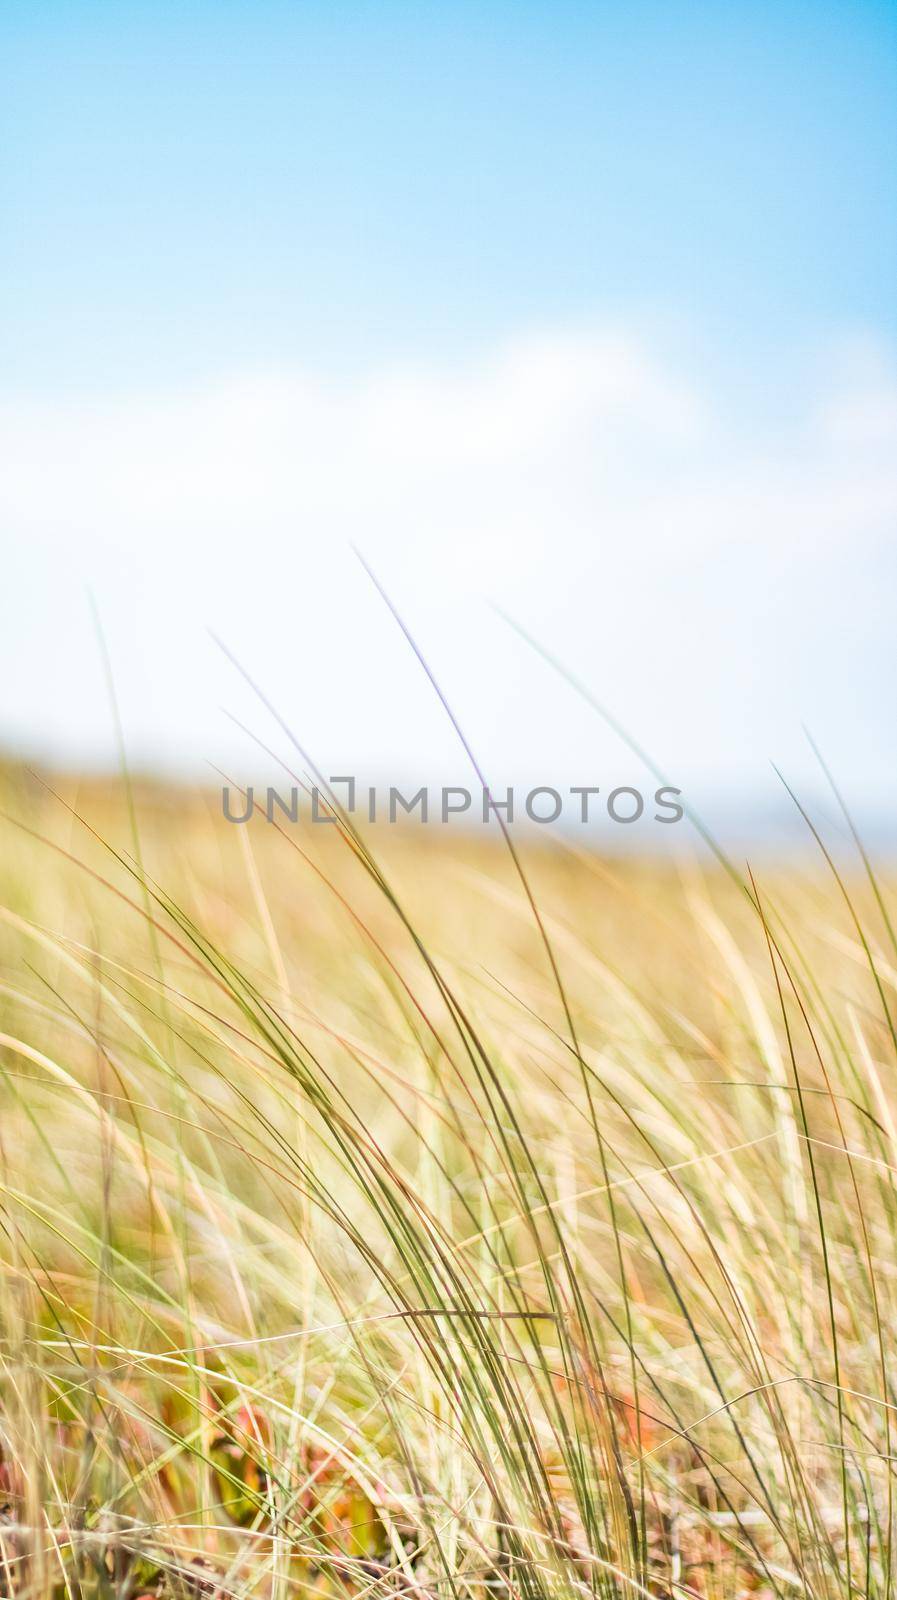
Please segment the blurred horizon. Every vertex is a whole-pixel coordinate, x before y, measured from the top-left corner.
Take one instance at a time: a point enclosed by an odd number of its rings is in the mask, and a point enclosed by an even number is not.
[[[621,795],[613,796],[615,776],[591,772],[580,777],[606,780],[588,796],[586,820],[581,817],[582,797],[558,782],[562,811],[556,819],[544,789],[533,797],[534,815],[527,815],[528,784],[514,784],[510,831],[516,841],[537,849],[582,851],[610,859],[636,859],[675,869],[694,859],[711,864],[723,854],[736,871],[746,862],[783,862],[809,870],[826,867],[823,848],[843,867],[859,870],[864,849],[881,868],[897,862],[897,830],[893,811],[841,793],[847,815],[821,772],[813,784],[790,793],[781,780],[775,790],[755,790],[738,797],[720,790],[667,789],[654,779],[626,774]],[[238,772],[210,769],[204,774],[145,766],[64,766],[18,752],[0,751],[0,776],[4,816],[28,827],[31,805],[57,807],[60,823],[95,825],[99,814],[120,809],[122,826],[132,828],[131,805],[140,831],[158,811],[170,820],[182,809],[185,820],[198,805],[208,816],[231,823],[235,843],[240,830],[234,823],[247,817],[247,785],[254,789],[253,830],[274,823],[284,835],[308,840],[321,836],[313,818],[311,794],[316,778],[294,754],[292,765],[257,763]],[[471,843],[504,853],[507,845],[495,817],[484,822],[477,779],[460,764],[437,780],[420,775],[357,773],[352,823],[376,853],[393,838],[424,849],[462,848]],[[633,784],[644,808],[632,824],[625,824]],[[442,784],[451,785],[450,815],[444,823],[440,814]],[[420,804],[412,805],[421,787],[428,791],[428,817],[422,824]],[[663,787],[667,826],[659,825],[655,790]],[[506,802],[508,787],[496,782],[491,789],[500,802]],[[669,810],[679,803],[685,814],[670,826]],[[389,815],[390,783],[402,797]],[[345,802],[345,773],[333,792]],[[457,796],[461,788],[471,797],[466,810]],[[375,795],[373,822],[368,816],[370,792]],[[317,821],[322,822],[327,808],[322,800]],[[109,844],[114,834],[100,833]]]

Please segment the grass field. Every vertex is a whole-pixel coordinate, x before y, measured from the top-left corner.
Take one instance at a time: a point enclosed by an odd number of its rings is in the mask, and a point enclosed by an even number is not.
[[[2,1327],[0,1589],[16,1597],[243,1596],[576,1597],[886,1596],[892,1593],[897,1238],[896,950],[887,915],[892,884],[869,875],[856,851],[840,882],[819,852],[791,868],[758,862],[753,883],[697,854],[676,864],[599,858],[558,841],[521,843],[522,876],[500,842],[440,830],[226,826],[211,795],[137,785],[132,819],[121,785],[59,782],[57,796],[13,768],[4,774],[0,864]]]

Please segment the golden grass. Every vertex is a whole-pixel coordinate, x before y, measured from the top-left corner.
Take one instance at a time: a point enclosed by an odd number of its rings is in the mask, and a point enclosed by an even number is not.
[[[146,787],[135,794],[143,877],[120,788],[67,782],[59,799],[13,770],[5,780],[0,906],[2,1121],[2,1359],[0,1593],[13,1595],[442,1596],[884,1596],[891,1593],[897,1141],[893,1016],[897,957],[871,883],[855,866],[840,888],[824,863],[760,868],[746,888],[701,857],[670,864],[603,860],[560,843],[521,846],[544,937],[500,843],[382,827],[354,840],[337,827],[227,827],[212,796]]]

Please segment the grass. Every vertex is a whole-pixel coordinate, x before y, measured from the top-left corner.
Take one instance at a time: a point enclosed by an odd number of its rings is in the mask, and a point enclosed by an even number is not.
[[[115,784],[65,782],[56,795],[13,768],[3,778],[0,926],[2,1360],[0,1592],[31,1597],[246,1596],[487,1597],[878,1597],[892,1594],[897,1242],[896,950],[888,921],[891,887],[856,863],[838,874],[823,856],[734,877],[703,856],[671,864],[603,859],[560,842],[521,845],[525,886],[500,841],[395,828],[225,826],[211,795],[137,786],[135,835]]]

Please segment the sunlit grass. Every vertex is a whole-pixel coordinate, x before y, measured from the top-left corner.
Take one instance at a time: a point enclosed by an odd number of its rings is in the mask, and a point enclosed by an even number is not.
[[[3,1233],[0,1593],[32,1596],[247,1595],[572,1596],[890,1595],[897,1239],[894,1006],[897,958],[887,921],[890,887],[854,859],[839,882],[821,853],[790,869],[758,862],[741,884],[704,854],[672,864],[604,860],[563,843],[521,842],[522,879],[501,843],[382,827],[358,839],[339,827],[227,827],[210,796],[137,788],[140,869],[124,796],[113,786],[64,784],[58,797],[13,770],[4,781],[0,931]]]

